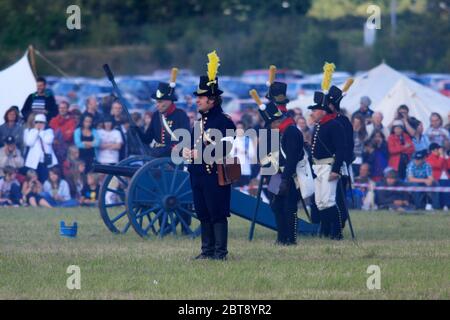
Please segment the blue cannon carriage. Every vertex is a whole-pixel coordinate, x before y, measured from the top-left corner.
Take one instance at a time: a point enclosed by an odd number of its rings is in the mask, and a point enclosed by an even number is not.
[[[170,158],[152,158],[148,156],[133,156],[115,165],[94,165],[94,171],[107,174],[100,188],[99,201],[99,209],[101,217],[107,227],[111,232],[119,234],[125,233],[132,227],[139,236],[146,238],[153,236],[163,237],[169,234],[177,234],[182,225],[193,238],[200,234],[199,224],[194,206],[189,173],[183,164],[174,164]],[[260,201],[256,214],[257,198],[233,188],[231,195],[231,213],[249,221],[255,220],[255,224],[277,231],[273,212],[267,203]],[[299,234],[312,235],[317,234],[318,226],[299,219],[298,230]],[[191,217],[192,221],[190,226],[185,216]]]

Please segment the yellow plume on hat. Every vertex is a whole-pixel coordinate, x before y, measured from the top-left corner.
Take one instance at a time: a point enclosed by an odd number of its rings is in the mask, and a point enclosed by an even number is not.
[[[332,78],[336,67],[334,63],[330,63],[326,62],[323,68],[324,74],[322,82],[322,91],[327,92],[328,92],[331,86]]]
[[[250,95],[254,100],[258,106],[258,107],[263,105],[263,104],[256,90],[254,89],[252,89],[249,93]]]
[[[215,50],[214,51],[208,54],[209,63],[207,65],[208,71],[207,69],[207,74],[210,82],[214,82],[216,78],[220,64],[220,59]]]
[[[268,82],[269,86],[275,81],[276,73],[277,69],[275,65],[271,65],[269,69],[269,78]]]
[[[354,79],[353,78],[349,78],[346,82],[342,91],[342,92],[346,93],[350,88],[353,84],[354,83]]]
[[[170,80],[169,84],[170,88],[174,89],[176,87],[176,83],[178,71],[178,68],[172,68],[171,73]]]
[[[172,68],[171,73],[170,81],[171,83],[175,83],[177,78],[178,70],[179,72],[178,68],[174,68],[176,67]]]

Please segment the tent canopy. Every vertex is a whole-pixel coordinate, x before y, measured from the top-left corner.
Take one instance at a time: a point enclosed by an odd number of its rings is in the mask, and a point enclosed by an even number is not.
[[[425,127],[429,127],[429,118],[432,112],[437,112],[445,119],[450,109],[450,99],[439,93],[412,80],[384,63],[362,75],[356,78],[354,83],[341,103],[341,107],[352,113],[359,108],[360,100],[361,96],[368,96],[372,101],[371,110],[382,112],[384,116],[384,124],[387,125],[393,120],[396,111],[399,106],[403,104],[407,105],[410,110],[410,115],[423,122]]]
[[[36,81],[28,60],[28,50],[21,59],[11,66],[4,70],[0,71],[0,124],[4,122],[3,116],[7,109],[14,105],[19,107],[21,109],[28,95],[36,91]]]
[[[378,104],[375,108],[375,111],[381,112],[384,116],[384,124],[388,125],[390,121],[394,118],[397,107],[404,104],[408,106],[410,110],[410,116],[415,117],[422,122],[426,129],[429,125],[429,119],[432,112],[438,112],[445,120],[450,108],[450,99],[427,88],[421,88],[421,84],[408,82],[403,79],[400,79],[383,99]]]
[[[432,112],[438,112],[445,120],[450,110],[450,99],[439,93],[412,80],[384,63],[383,63],[373,69],[355,78],[354,84],[343,99],[341,103],[341,107],[347,110],[350,115],[358,109],[360,104],[360,100],[362,96],[368,96],[372,101],[371,109],[381,112],[384,117],[383,123],[387,125],[394,119],[395,113],[398,107],[403,104],[407,105],[410,110],[410,116],[413,116],[422,121],[425,127],[429,127],[429,119]],[[292,101],[287,108],[301,107],[305,111],[307,106],[314,104],[311,96]]]

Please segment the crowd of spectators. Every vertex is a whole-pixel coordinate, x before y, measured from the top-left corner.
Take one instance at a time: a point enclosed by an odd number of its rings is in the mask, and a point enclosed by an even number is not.
[[[57,207],[96,206],[102,176],[92,172],[93,163],[115,164],[135,153],[129,141],[129,125],[122,106],[112,95],[99,101],[94,97],[87,98],[85,106],[76,106],[63,99],[57,102],[46,86],[45,78],[37,78],[37,91],[29,96],[22,108],[14,106],[8,109],[4,115],[4,122],[0,127],[0,205],[9,206]],[[370,97],[362,97],[359,109],[351,115],[342,113],[350,118],[354,129],[354,160],[352,167],[355,188],[347,192],[350,206],[357,209],[371,210],[378,209],[406,210],[421,209],[448,209],[450,202],[450,193],[393,191],[382,187],[428,187],[449,186],[450,152],[450,113],[446,126],[440,114],[432,113],[430,119],[430,127],[426,128],[420,120],[410,116],[408,106],[404,105],[398,107],[396,115],[388,125],[384,127],[383,114],[370,110]],[[242,166],[242,178],[236,187],[249,186],[259,173],[259,167],[255,162],[257,155],[257,138],[243,134],[248,128],[257,130],[263,127],[257,108],[245,110],[237,124],[237,136],[231,153],[238,157]],[[311,140],[314,123],[298,107],[288,111],[303,134],[307,150]],[[132,113],[132,119],[144,132],[148,127],[152,117],[152,112]],[[192,126],[198,115],[191,108],[186,110]]]
[[[95,206],[98,200],[99,188],[102,176],[92,172],[93,163],[116,164],[127,157],[128,123],[123,114],[122,105],[112,97],[105,99],[99,103],[95,97],[88,98],[82,112],[79,107],[71,105],[67,100],[56,101],[51,91],[46,88],[45,78],[37,78],[37,91],[29,96],[21,109],[16,106],[9,108],[4,115],[4,123],[0,127],[0,205],[10,206],[58,207]]]
[[[361,108],[351,116],[355,134],[355,155],[356,159],[352,167],[357,187],[348,197],[355,208],[368,210],[377,208],[404,211],[419,209],[433,210],[448,209],[450,205],[450,197],[448,192],[436,192],[432,187],[448,187],[450,174],[450,112],[446,126],[440,114],[432,113],[429,120],[430,126],[426,128],[421,120],[410,116],[408,106],[404,105],[399,106],[395,116],[387,127],[383,127],[383,114],[377,112],[369,111],[370,99],[365,97],[361,99]],[[384,187],[398,187],[400,190],[386,188]],[[431,187],[427,189],[421,187]]]

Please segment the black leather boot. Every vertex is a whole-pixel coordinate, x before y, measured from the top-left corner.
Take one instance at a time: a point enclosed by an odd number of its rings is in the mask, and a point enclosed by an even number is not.
[[[344,177],[340,179],[342,179],[342,183],[338,183],[337,190],[336,200],[336,204],[339,210],[341,222],[341,226],[343,230],[344,228],[349,215],[349,207],[347,203],[347,201],[345,197],[345,190],[347,190],[346,184],[347,186],[348,184],[348,177]]]
[[[283,245],[285,241],[285,236],[286,232],[285,227],[285,222],[283,219],[283,215],[278,212],[275,211],[274,214],[276,223],[277,231],[277,237],[276,244],[279,245]]]
[[[336,205],[335,207],[330,208],[330,218],[331,216],[330,223],[331,227],[330,228],[330,235],[331,239],[336,240],[341,240],[343,239],[342,226],[342,218],[341,213]]]
[[[333,213],[329,210],[333,208],[326,208],[328,209],[321,210],[319,211],[321,228],[321,236],[326,237],[330,237],[331,231],[331,219],[330,215]]]
[[[296,245],[297,243],[297,217],[296,212],[292,213],[287,214],[286,219],[286,235],[285,244],[288,245]]]
[[[215,223],[214,224],[215,247],[215,250],[214,259],[219,260],[226,260],[226,259],[228,252],[227,248],[228,232],[228,223],[226,220],[225,222]]]
[[[214,258],[215,248],[215,243],[214,228],[212,223],[207,223],[201,222],[201,244],[202,242],[201,250],[201,254],[196,257],[195,259],[212,259]]]

